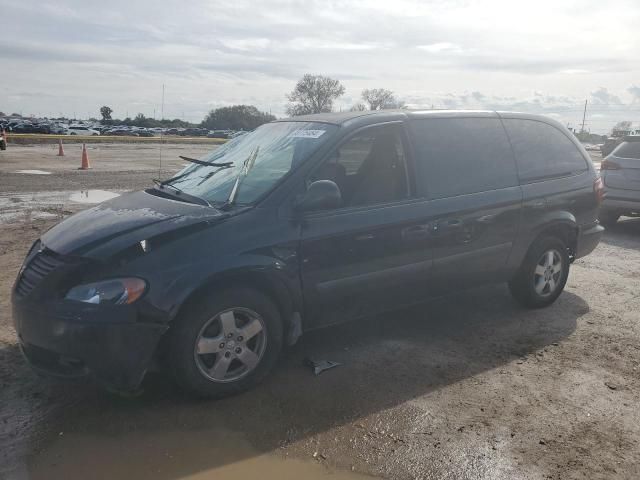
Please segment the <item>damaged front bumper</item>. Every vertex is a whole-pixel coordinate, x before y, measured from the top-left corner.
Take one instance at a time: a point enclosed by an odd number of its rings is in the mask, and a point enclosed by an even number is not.
[[[123,392],[136,392],[151,362],[160,338],[168,327],[164,324],[139,321],[135,306],[121,306],[73,305],[66,301],[52,306],[36,305],[14,298],[13,307],[14,322],[23,354],[34,370],[45,375],[61,378],[74,378],[89,377],[111,390]]]

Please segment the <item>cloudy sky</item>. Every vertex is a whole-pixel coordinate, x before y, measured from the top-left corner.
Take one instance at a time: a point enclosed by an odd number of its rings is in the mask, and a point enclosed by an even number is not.
[[[512,109],[550,114],[573,126],[580,124],[585,98],[589,103],[587,126],[598,133],[608,130],[618,119],[640,122],[640,2],[636,0],[403,0],[341,1],[327,0],[181,1],[123,0],[95,1],[0,0],[0,111],[47,116],[57,115],[97,116],[100,105],[111,105],[117,118],[140,113],[160,117],[162,85],[166,85],[164,116],[199,122],[210,108],[245,102],[280,116],[284,115],[285,96],[304,73],[327,74],[342,81],[347,91],[335,107],[346,109],[358,101],[362,88],[386,87],[408,104],[415,107]]]

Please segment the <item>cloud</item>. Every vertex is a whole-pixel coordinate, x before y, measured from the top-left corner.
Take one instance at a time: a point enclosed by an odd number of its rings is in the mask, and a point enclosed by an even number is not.
[[[636,102],[640,102],[640,86],[634,84],[627,88],[627,92],[631,94],[633,98],[633,102],[636,103]]]
[[[600,87],[595,91],[591,92],[591,96],[594,103],[601,104],[622,104],[620,97],[617,96],[610,93],[607,88]]]
[[[433,44],[425,45],[419,45],[415,48],[431,53],[444,53],[451,54],[462,53],[462,48],[458,45],[448,42],[438,42]]]
[[[526,19],[516,3],[503,1],[379,0],[278,0],[218,2],[199,0],[158,4],[152,0],[95,2],[16,0],[0,0],[2,19],[0,38],[3,82],[0,91],[0,109],[48,113],[93,112],[106,102],[120,113],[145,108],[144,115],[159,111],[162,85],[166,85],[166,114],[194,119],[212,105],[251,103],[280,115],[284,112],[285,96],[304,73],[326,74],[344,82],[349,96],[358,98],[363,88],[389,88],[402,99],[454,108],[575,108],[568,103],[583,103],[585,92],[594,92],[590,100],[599,105],[631,98],[638,102],[637,86],[628,87],[628,78],[640,77],[634,46],[640,44],[640,33],[634,20],[640,13],[640,4],[632,0],[612,0],[626,14],[616,19],[616,35],[611,35],[610,25],[600,20],[612,6],[591,0],[587,9],[583,0],[539,0],[527,8]],[[48,95],[22,95],[29,91]],[[587,29],[590,35],[574,35]],[[336,103],[348,107],[345,98]],[[563,95],[572,99],[563,105]]]

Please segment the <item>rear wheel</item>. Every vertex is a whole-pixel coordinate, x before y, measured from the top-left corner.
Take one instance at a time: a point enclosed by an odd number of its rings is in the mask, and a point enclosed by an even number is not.
[[[251,388],[260,382],[274,366],[282,346],[282,325],[278,309],[269,298],[257,291],[246,289],[231,289],[202,299],[178,318],[170,334],[170,368],[177,382],[183,387],[201,396],[217,398],[235,394]]]
[[[568,277],[570,261],[566,244],[557,237],[543,237],[535,242],[531,247],[517,274],[509,283],[510,290],[515,299],[523,305],[529,308],[541,308],[552,304],[562,292]]]

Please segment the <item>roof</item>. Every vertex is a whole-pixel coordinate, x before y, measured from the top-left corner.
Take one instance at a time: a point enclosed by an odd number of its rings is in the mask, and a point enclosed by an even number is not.
[[[542,115],[507,111],[477,110],[434,110],[430,109],[426,110],[395,109],[393,110],[360,111],[332,113],[334,112],[299,116],[277,120],[282,121],[316,122],[340,125],[354,121],[360,124],[399,120],[406,118],[427,118],[476,117],[532,119],[552,124],[560,125],[556,120]]]
[[[319,122],[340,125],[355,119],[374,116],[386,118],[384,119],[436,116],[442,117],[461,116],[486,116],[497,117],[496,111],[482,110],[430,110],[393,109],[391,110],[361,111],[333,112],[305,115],[280,119],[276,121]]]
[[[360,111],[332,112],[304,115],[280,119],[277,121],[289,121],[312,122],[329,123],[338,125],[353,119],[366,116],[374,115],[378,115],[382,113],[388,113],[389,109],[384,111]]]

